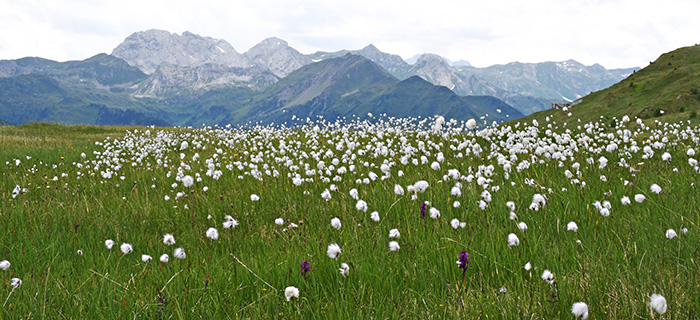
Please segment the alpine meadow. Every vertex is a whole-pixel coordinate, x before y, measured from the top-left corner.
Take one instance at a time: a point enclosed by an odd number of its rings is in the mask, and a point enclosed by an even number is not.
[[[551,112],[571,121],[566,127],[550,118],[493,125],[484,120],[457,121],[440,117],[397,118],[372,114],[329,121],[322,118],[301,118],[282,126],[260,125],[190,128],[65,126],[39,123],[0,127],[0,318],[139,319],[435,319],[695,319],[700,317],[700,267],[697,260],[700,225],[699,165],[700,128],[687,120],[671,123],[625,117],[574,123],[587,111],[573,107]]]

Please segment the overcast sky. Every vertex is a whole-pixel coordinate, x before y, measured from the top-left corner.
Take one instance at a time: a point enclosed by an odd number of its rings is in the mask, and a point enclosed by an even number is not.
[[[151,29],[161,29],[180,34],[184,31],[226,40],[241,54],[265,38],[275,36],[287,40],[291,46],[304,53],[345,49],[359,49],[371,43],[383,51],[407,58],[419,53],[429,52],[439,54],[453,61],[463,59],[479,67],[516,61],[527,62],[558,61],[573,59],[588,65],[598,63],[607,68],[643,67],[663,53],[700,42],[700,0],[670,0],[662,1],[640,0],[554,0],[408,1],[356,0],[343,2],[328,0],[274,1],[261,0],[249,1],[205,0],[189,1],[167,0],[0,0],[0,59],[15,59],[27,56],[38,56],[55,60],[81,60],[102,52],[108,53],[133,32]]]

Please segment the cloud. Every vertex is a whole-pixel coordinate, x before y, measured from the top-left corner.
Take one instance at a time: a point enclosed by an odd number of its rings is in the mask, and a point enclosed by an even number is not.
[[[0,0],[0,44],[0,59],[14,59],[26,56],[40,56],[56,60],[83,59],[101,52],[108,53],[131,33],[155,28],[180,33],[185,31],[226,40],[239,52],[244,52],[265,38],[275,36],[285,39],[292,46],[305,53],[321,50],[359,49],[372,42],[383,51],[400,55],[406,58],[418,53],[429,52],[440,54],[452,60],[464,59],[479,67],[515,61],[532,62],[574,59],[586,64],[600,63],[606,67],[644,66],[662,53],[697,42],[696,31],[700,29],[700,20],[693,15],[700,10],[700,3],[687,0],[669,0],[660,5],[651,0],[574,1],[537,0],[529,1],[508,0],[500,1],[434,1],[429,3],[365,0],[342,2],[312,0],[284,1],[259,0],[252,2],[209,0],[189,1],[170,0],[138,1],[77,0],[53,1],[46,0],[20,1]]]

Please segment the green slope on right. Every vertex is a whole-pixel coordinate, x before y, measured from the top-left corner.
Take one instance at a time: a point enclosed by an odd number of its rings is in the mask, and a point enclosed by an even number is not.
[[[631,119],[640,118],[646,123],[650,123],[656,120],[663,122],[675,122],[689,119],[693,125],[700,123],[698,115],[700,111],[700,45],[680,48],[664,54],[643,69],[634,73],[620,82],[606,89],[592,93],[580,99],[580,102],[566,109],[551,109],[535,113],[523,118],[511,121],[510,124],[520,122],[530,122],[534,119],[544,124],[547,119],[556,122],[558,126],[577,126],[581,124],[602,119],[604,123],[611,123],[613,118],[620,119],[626,115]]]

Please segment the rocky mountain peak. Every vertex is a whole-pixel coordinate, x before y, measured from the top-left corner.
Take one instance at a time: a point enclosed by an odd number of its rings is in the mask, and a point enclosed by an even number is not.
[[[279,77],[284,77],[293,71],[305,65],[312,63],[311,59],[289,46],[286,41],[275,37],[271,37],[264,40],[247,51],[244,55],[252,64],[268,69],[273,73]]]
[[[249,63],[246,58],[235,50],[229,43],[224,40],[200,36],[186,31],[181,35],[161,30],[147,30],[149,31],[137,32],[132,34],[113,50],[112,55],[121,58],[131,65],[139,68],[145,73],[150,74],[154,72],[160,64],[167,62],[175,65],[193,67],[209,63],[220,64],[229,67],[248,67]]]

